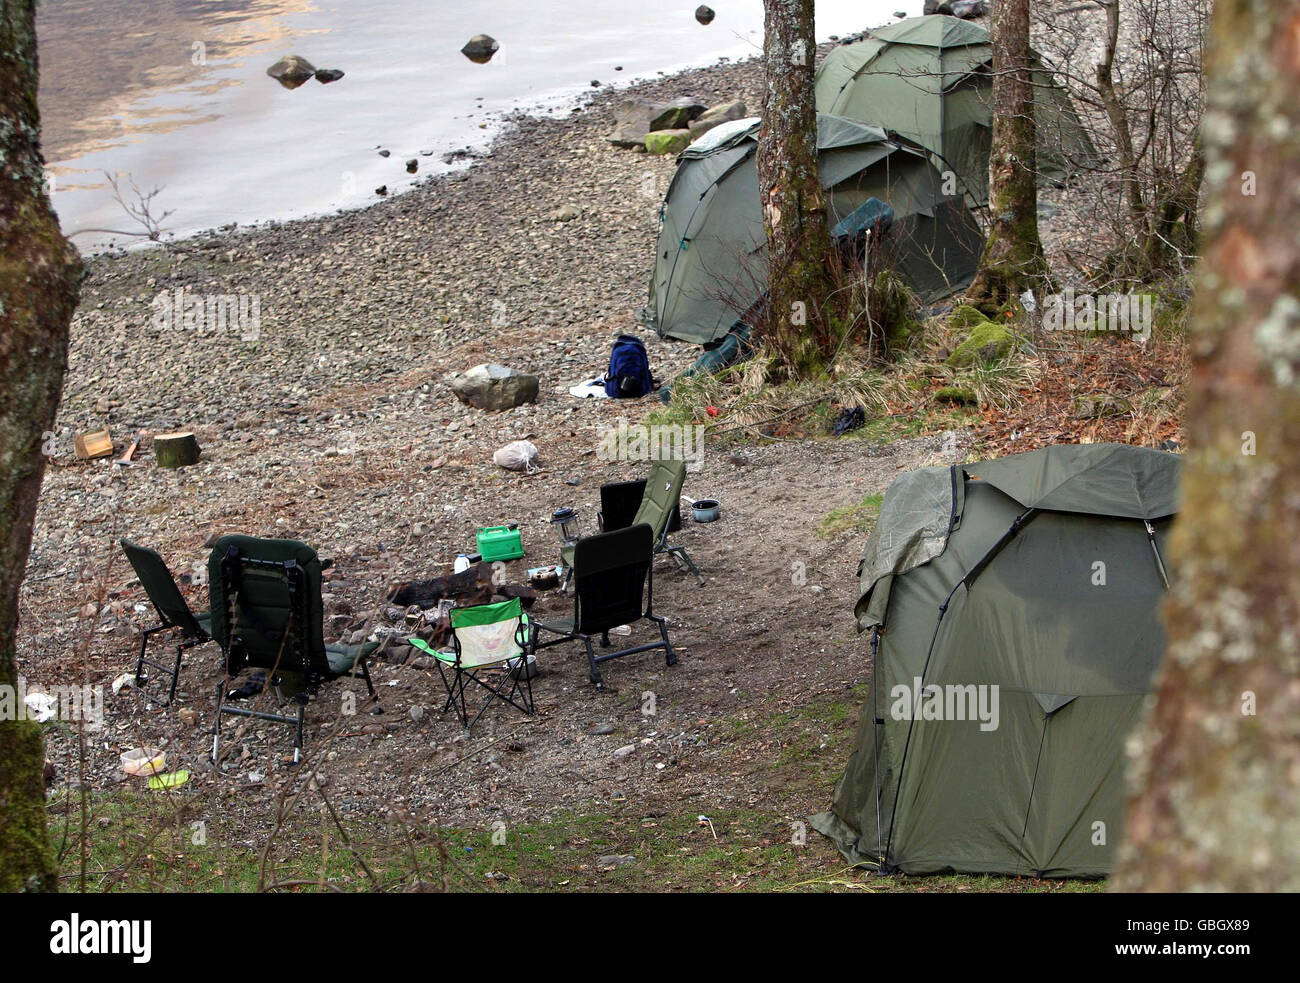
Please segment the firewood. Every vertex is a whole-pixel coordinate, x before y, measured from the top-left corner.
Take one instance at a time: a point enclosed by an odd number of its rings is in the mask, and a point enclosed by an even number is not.
[[[75,438],[74,448],[76,457],[82,460],[92,459],[112,455],[114,448],[113,442],[109,429],[104,429],[100,431],[80,434]]]

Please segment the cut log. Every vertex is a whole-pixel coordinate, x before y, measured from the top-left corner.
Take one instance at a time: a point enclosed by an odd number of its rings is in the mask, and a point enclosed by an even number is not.
[[[74,447],[76,458],[83,460],[92,459],[111,455],[114,450],[113,440],[108,429],[95,432],[80,434],[75,438]]]
[[[156,435],[153,440],[153,448],[156,462],[159,467],[174,468],[189,466],[198,463],[200,456],[200,449],[194,434],[190,432],[176,432]]]

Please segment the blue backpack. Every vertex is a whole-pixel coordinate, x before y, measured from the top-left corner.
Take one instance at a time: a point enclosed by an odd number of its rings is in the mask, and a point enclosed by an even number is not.
[[[605,380],[605,393],[613,398],[635,398],[645,395],[654,389],[645,345],[638,337],[624,334],[619,336],[614,343]]]

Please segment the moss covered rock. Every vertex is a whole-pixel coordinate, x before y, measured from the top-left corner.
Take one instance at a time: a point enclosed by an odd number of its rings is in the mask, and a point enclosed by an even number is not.
[[[965,367],[981,362],[993,362],[1006,357],[1012,350],[1015,340],[1013,330],[1007,325],[986,320],[982,320],[971,327],[966,337],[951,354],[946,361],[949,366],[960,368]]]
[[[936,401],[968,406],[975,406],[979,403],[976,394],[970,389],[963,386],[945,386],[936,391],[934,395]]]
[[[967,330],[989,319],[973,305],[963,304],[955,307],[948,316],[948,322],[950,326],[963,330]]]
[[[691,141],[691,135],[689,129],[669,129],[649,132],[644,140],[647,152],[654,154],[676,154],[686,149]]]

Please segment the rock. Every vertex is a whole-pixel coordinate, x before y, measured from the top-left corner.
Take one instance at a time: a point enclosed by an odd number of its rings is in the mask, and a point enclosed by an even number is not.
[[[944,386],[935,392],[934,397],[936,401],[962,405],[974,406],[978,404],[978,400],[975,394],[971,389],[961,386]]]
[[[967,336],[946,360],[946,364],[955,368],[967,367],[979,361],[986,362],[993,362],[1005,357],[1011,352],[1014,341],[1014,334],[1009,326],[984,320],[971,327]]]
[[[604,869],[615,869],[631,865],[637,861],[635,855],[606,855],[597,859],[597,867]]]
[[[907,11],[894,11],[893,14],[894,17],[902,19],[907,17]]]
[[[391,155],[391,151],[387,149],[379,149],[378,153],[380,157],[387,158]]]
[[[706,5],[701,5],[696,8],[694,15],[696,20],[703,25],[708,25],[713,21],[716,15],[714,10]]]
[[[739,99],[709,108],[696,119],[689,122],[688,126],[692,140],[696,140],[702,135],[722,123],[742,119],[748,115],[746,104]]]
[[[413,158],[407,160],[405,166],[408,173],[416,173],[419,165],[418,159]]]
[[[677,154],[686,149],[691,141],[691,133],[689,129],[670,129],[650,132],[645,139],[645,148],[647,152],[654,154]]]
[[[410,717],[413,722],[418,723],[422,722],[425,718],[426,714],[425,708],[419,705],[411,706],[408,712]]]
[[[986,0],[957,0],[948,5],[953,16],[964,19],[975,19],[986,16],[989,12],[989,6]]]
[[[375,194],[379,196],[385,196],[389,193],[386,185],[381,185],[375,189]]]
[[[471,38],[461,50],[462,54],[470,60],[478,64],[484,64],[490,61],[499,49],[498,41],[489,36],[482,33]]]
[[[461,401],[479,409],[494,411],[504,410],[535,401],[539,390],[539,380],[537,376],[525,373],[494,363],[477,365],[450,381],[450,387]]]
[[[343,78],[345,73],[341,70],[335,69],[319,69],[313,74],[317,81],[323,84],[328,84]]]
[[[587,733],[591,736],[603,736],[613,734],[616,729],[615,724],[604,722],[591,725],[588,729]]]
[[[1015,333],[1009,325],[986,320],[973,326],[967,336],[946,360],[946,365],[953,368],[963,368],[982,362],[987,364],[1001,360],[1011,353],[1015,345]]]
[[[1132,403],[1126,398],[1113,396],[1105,393],[1094,393],[1084,396],[1076,396],[1072,401],[1072,410],[1075,418],[1084,419],[1096,419],[1127,414],[1132,412]]]
[[[650,120],[655,111],[654,107],[648,102],[628,99],[620,103],[614,108],[615,122],[614,128],[606,137],[607,141],[619,147],[630,148],[644,147],[646,135],[651,131]]]
[[[625,757],[633,753],[636,749],[636,745],[630,744],[616,749],[612,754],[612,756],[618,758]]]
[[[700,117],[708,108],[693,99],[684,97],[664,106],[658,107],[650,117],[649,131],[680,129],[686,128],[690,122]]]
[[[567,204],[551,213],[547,216],[549,221],[558,222],[568,222],[580,216],[581,210],[575,205],[571,204]]]
[[[294,89],[315,76],[316,69],[306,59],[296,55],[285,55],[265,71],[267,75],[274,78],[287,88]]]
[[[941,0],[925,0],[923,7],[923,15],[944,14],[951,14],[951,9],[950,4]]]

